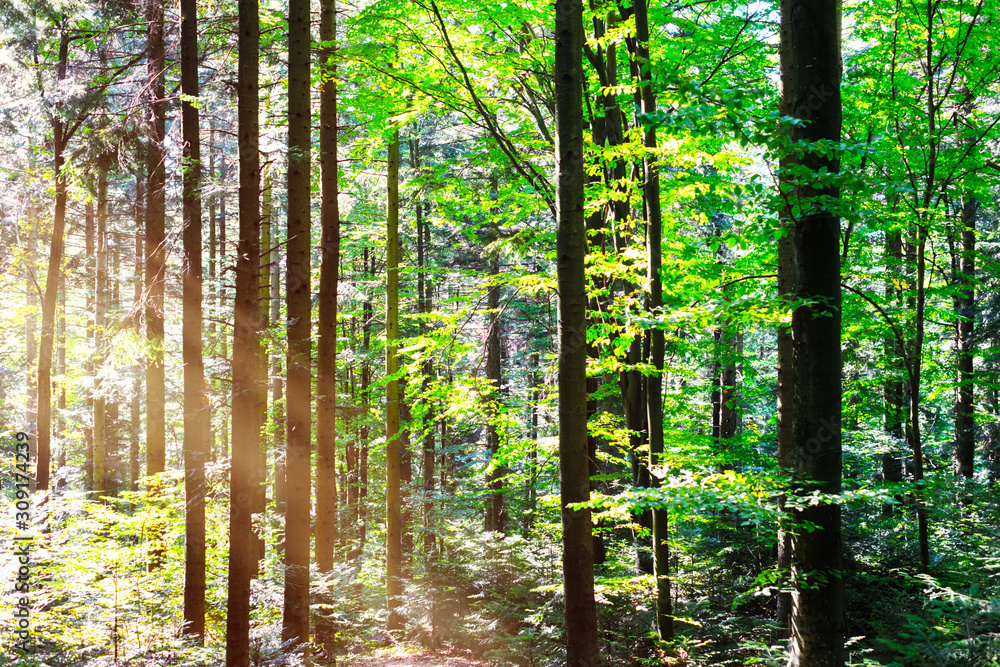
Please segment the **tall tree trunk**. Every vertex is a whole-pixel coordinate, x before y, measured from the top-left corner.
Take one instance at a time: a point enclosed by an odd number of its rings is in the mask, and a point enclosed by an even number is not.
[[[554,72],[556,135],[556,234],[558,302],[558,362],[560,479],[563,538],[563,571],[568,665],[600,665],[597,643],[596,605],[594,597],[592,524],[590,509],[570,509],[568,505],[589,500],[590,490],[587,423],[586,360],[586,289],[584,268],[586,252],[585,214],[584,210],[583,89],[582,55],[583,47],[582,2],[578,0],[557,0],[555,16],[555,67]]]
[[[107,321],[108,245],[107,221],[108,217],[107,180],[108,160],[102,156],[98,161],[96,252],[96,273],[93,288],[96,302],[94,336],[95,379],[93,393],[94,398],[93,405],[94,444],[93,449],[93,489],[97,498],[104,494],[107,484],[107,466],[106,447],[107,441],[106,402],[103,394],[100,380],[104,361],[104,338]]]
[[[261,204],[259,286],[257,305],[259,313],[258,326],[262,332],[266,332],[272,324],[270,320],[270,250],[272,246],[272,182],[270,168],[263,177],[263,186]],[[268,387],[267,383],[269,366],[269,336],[262,336],[257,369],[258,374],[257,383],[260,392],[258,406],[261,429],[261,444],[255,474],[258,484],[254,489],[253,506],[253,514],[259,514],[265,512],[267,504],[267,481],[268,435],[267,431],[268,417]],[[252,539],[252,547],[257,554],[258,568],[252,575],[255,579],[260,573],[259,565],[265,557],[265,542],[262,535],[255,530]]]
[[[793,431],[794,379],[792,333],[789,325],[779,321],[777,328],[777,400],[776,404],[777,422],[777,462],[781,474],[791,474],[794,466],[794,435]],[[787,199],[778,213],[779,233],[777,252],[777,288],[779,298],[785,301],[785,307],[790,309],[794,299],[793,238],[793,226],[791,204]],[[784,512],[778,526],[777,543],[777,568],[783,584],[780,588],[785,589],[789,586],[792,561],[792,531],[787,525],[792,516]],[[791,65],[781,67],[781,92],[779,98],[779,115],[785,117],[793,115],[795,100]],[[788,638],[791,627],[792,592],[780,591],[777,597],[776,620],[779,638]],[[794,187],[789,167],[792,163],[790,155],[783,153],[779,159],[779,185],[782,197],[790,197]],[[791,64],[791,20],[780,22],[780,57]],[[778,501],[779,509],[784,510],[787,496],[782,493]]]
[[[792,425],[793,494],[799,495],[817,491],[832,494],[841,492],[841,321],[839,220],[827,206],[799,206],[799,202],[816,202],[818,197],[839,199],[839,188],[819,182],[818,171],[838,172],[839,160],[811,150],[793,161],[807,176],[799,176],[789,197],[793,227],[792,265],[794,293],[800,303],[792,313],[793,390]],[[797,530],[792,537],[793,592],[791,667],[843,666],[844,662],[844,603],[841,573],[841,521],[839,504],[822,503],[793,510],[793,521],[816,524],[818,530]],[[811,121],[791,128],[791,140],[806,142],[840,142],[841,106],[840,0],[814,0],[806,3],[781,0],[782,33],[788,36],[787,48],[781,48],[782,81],[790,83],[792,115]]]
[[[316,538],[316,559],[320,572],[328,572],[333,568],[334,546],[337,541],[336,426],[336,397],[337,309],[340,229],[338,169],[336,56],[334,44],[336,37],[336,0],[322,0],[320,14],[320,40],[327,45],[319,54],[320,67],[324,74],[320,92],[321,235],[321,266],[320,270],[317,375],[317,468],[316,489],[317,515]]]
[[[486,373],[489,386],[487,433],[489,468],[486,483],[489,492],[485,525],[485,530],[507,534],[507,521],[502,490],[505,471],[499,460],[500,433],[499,429],[503,384],[501,359],[502,343],[502,321],[500,313],[500,272],[499,253],[495,250],[489,255],[489,265],[487,294],[488,328],[486,339]],[[491,197],[495,199],[498,195],[498,182],[496,177],[491,177]],[[499,235],[499,223],[495,223],[490,231],[490,241],[495,243]],[[494,208],[493,215],[499,214]]]
[[[130,433],[129,470],[130,490],[134,493],[139,492],[139,480],[141,475],[140,454],[141,408],[142,377],[141,368],[136,368],[130,412]],[[143,285],[142,273],[144,266],[144,247],[142,234],[135,233],[135,270],[133,308],[138,309],[142,299]],[[142,201],[144,201],[142,176],[136,176],[136,228],[144,217]]]
[[[887,368],[892,369],[887,375],[883,390],[884,396],[884,431],[897,441],[903,440],[904,406],[904,384],[898,370],[904,361],[904,351],[899,342],[892,333],[887,333],[883,345]],[[900,300],[903,291],[898,287],[900,279],[898,275],[902,258],[902,239],[899,231],[886,232],[885,253],[886,274],[885,289],[886,303],[891,304]],[[898,483],[903,481],[903,465],[897,454],[897,447],[893,446],[882,454],[882,478],[884,482]],[[896,507],[889,502],[882,505],[882,516],[893,516]]]
[[[282,634],[283,641],[305,642],[309,640],[309,587],[311,483],[311,362],[310,211],[311,131],[310,93],[311,76],[310,55],[310,12],[308,0],[290,0],[288,14],[288,156],[287,195],[288,199],[286,296],[288,324],[287,329],[287,502],[285,544],[285,595]]]
[[[434,372],[433,362],[429,357],[423,365],[422,391],[425,403],[425,409],[423,423],[423,491],[424,497],[422,522],[424,531],[423,540],[424,550],[429,558],[433,557],[435,538],[432,497],[435,489],[435,470],[436,452],[434,403],[429,397],[431,382]],[[431,312],[433,287],[427,277],[427,258],[430,241],[430,229],[429,220],[424,216],[426,204],[418,200],[415,209],[416,229],[417,233],[418,295],[419,311],[423,316],[420,321],[421,335],[427,335],[429,316]],[[414,168],[419,169],[418,152],[414,150]]]
[[[261,481],[255,475],[260,454],[261,429],[257,381],[259,361],[259,324],[258,320],[260,207],[258,46],[259,42],[259,9],[257,0],[240,0],[238,4],[238,64],[239,228],[236,269],[236,293],[234,309],[234,335],[232,376],[232,451],[230,481],[230,534],[227,614],[226,667],[247,667],[250,663],[250,581],[258,567],[252,532],[252,497]],[[220,218],[220,236],[224,235],[224,220]]]
[[[27,205],[27,220],[29,227],[27,231],[28,270],[25,274],[26,306],[25,336],[25,359],[27,371],[27,415],[29,442],[29,458],[32,451],[37,455],[38,381],[38,344],[37,335],[39,295],[34,267],[38,255],[37,240],[38,229],[37,208],[32,198]],[[34,477],[29,482],[29,487],[34,492]],[[33,142],[30,148],[34,150]]]
[[[363,552],[366,544],[368,516],[367,508],[368,480],[369,429],[367,425],[367,420],[363,420],[359,432],[360,448],[358,475],[359,479],[358,498],[359,509],[358,528],[359,532],[355,558],[359,557]],[[371,326],[373,318],[373,303],[366,298],[362,306],[362,348],[363,352],[362,373],[360,391],[365,415],[370,412],[370,392],[371,369],[369,360],[371,331]],[[363,276],[369,276],[369,251],[366,246],[363,252]]]
[[[643,143],[648,151],[644,159],[643,192],[647,225],[648,278],[650,287],[649,310],[655,316],[663,306],[661,270],[662,258],[662,224],[658,168],[655,157],[656,143],[656,126],[650,125],[643,130]],[[653,509],[653,563],[657,594],[656,603],[657,632],[660,639],[665,641],[673,638],[673,625],[669,570],[668,512],[665,508]],[[650,362],[655,372],[646,378],[646,396],[650,468],[662,465],[661,459],[664,451],[662,398],[665,346],[663,329],[656,328],[651,331]],[[650,58],[648,16],[646,0],[637,0],[634,4],[636,28],[636,49],[640,70],[641,109],[644,114],[652,115],[656,113]],[[650,482],[653,487],[659,487],[659,479],[653,475]]]
[[[35,489],[44,491],[49,489],[50,448],[51,444],[51,374],[55,327],[55,314],[58,289],[58,277],[62,267],[64,246],[67,185],[64,169],[66,144],[68,140],[66,129],[59,113],[55,113],[52,120],[55,197],[55,201],[50,251],[42,310],[41,334],[38,359],[37,460],[35,475]],[[70,36],[63,19],[60,23],[60,43],[57,70],[57,86],[66,78],[69,40]]]
[[[86,319],[86,333],[90,349],[95,349],[96,337],[96,226],[96,217],[93,202],[87,201],[84,207],[85,245]],[[85,422],[84,431],[85,457],[84,469],[85,475],[85,488],[89,491],[94,491],[94,456],[95,434],[93,417],[95,392],[93,384],[86,392],[87,413],[90,418]],[[86,373],[90,378],[96,375],[95,355],[88,356],[85,366]]]
[[[149,141],[146,148],[147,164],[147,192],[145,250],[146,259],[145,274],[147,338],[150,346],[146,366],[146,440],[147,476],[165,472],[165,431],[164,310],[166,256],[165,221],[165,194],[166,172],[165,122],[166,106],[165,93],[164,8],[162,0],[148,0],[147,13],[148,30],[147,49],[150,118]],[[165,555],[157,537],[150,555],[150,567],[158,567]]]
[[[66,432],[67,421],[66,416],[67,399],[66,378],[67,325],[66,310],[67,297],[65,272],[60,272],[60,281],[59,310],[57,326],[57,371],[60,378],[60,388],[58,402],[59,416],[57,422],[60,442],[57,464],[57,471],[66,465],[66,453],[68,438]],[[33,283],[29,288],[29,294],[38,300]],[[59,486],[63,486],[67,483],[65,477],[61,476],[57,479]],[[34,337],[34,324],[32,324],[32,340]],[[33,373],[29,372],[30,378],[34,379]]]
[[[955,473],[968,479],[972,478],[974,471],[975,431],[974,400],[974,382],[973,363],[975,352],[973,332],[975,319],[975,244],[978,203],[975,198],[967,197],[962,206],[960,217],[960,250],[958,260],[956,283],[962,290],[953,300],[957,320],[955,341],[958,378],[955,413]]]
[[[272,434],[273,440],[271,444],[274,458],[274,485],[273,494],[276,512],[284,514],[286,503],[285,450],[284,439],[285,428],[283,394],[283,381],[281,375],[281,360],[278,347],[274,345],[271,356],[271,372]],[[280,275],[279,245],[273,242],[270,251],[270,267],[271,271],[270,288],[270,321],[276,325],[280,316]],[[283,551],[283,541],[277,548]]]
[[[387,518],[386,537],[386,591],[388,615],[387,630],[391,632],[402,629],[402,617],[398,609],[402,602],[402,541],[401,468],[402,448],[400,426],[400,381],[395,376],[399,370],[398,347],[399,329],[398,248],[399,133],[396,129],[388,146],[388,172],[387,176],[388,196],[387,210],[386,319],[386,374],[389,379],[386,391],[386,514]]]
[[[205,463],[210,445],[210,414],[204,372],[202,333],[202,274],[201,165],[200,134],[198,109],[190,100],[199,96],[198,75],[197,0],[180,0],[181,89],[185,97],[182,102],[183,162],[182,211],[183,225],[182,300],[184,411],[185,517],[185,568],[183,626],[184,634],[195,637],[200,644],[205,634],[205,602],[206,586]]]

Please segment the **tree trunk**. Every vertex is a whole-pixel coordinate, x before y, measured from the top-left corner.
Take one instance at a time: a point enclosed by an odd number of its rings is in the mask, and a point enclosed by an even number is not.
[[[236,292],[234,308],[234,335],[232,377],[232,451],[230,481],[230,534],[227,613],[226,667],[247,667],[250,663],[250,581],[258,567],[252,532],[252,500],[257,487],[261,482],[255,475],[260,454],[260,414],[258,402],[259,328],[258,318],[259,278],[260,195],[258,74],[259,12],[257,0],[240,0],[238,7],[238,69],[237,73],[239,156],[239,227],[236,270]],[[220,219],[220,236],[224,237],[224,219]]]
[[[424,495],[423,512],[423,543],[425,553],[431,558],[434,551],[435,537],[432,496],[435,488],[435,473],[436,452],[434,403],[428,397],[434,370],[433,361],[429,359],[423,364],[423,394],[426,405],[423,422],[423,491]],[[419,310],[423,317],[420,326],[422,335],[427,334],[429,316],[432,310],[432,299],[433,287],[427,277],[427,258],[430,242],[430,222],[424,217],[425,203],[418,201],[415,210],[417,236],[418,290]],[[419,168],[419,163],[416,159],[414,168]]]
[[[650,286],[649,305],[650,312],[654,317],[663,307],[661,270],[662,256],[662,222],[660,206],[659,176],[655,157],[656,141],[655,126],[650,125],[643,131],[643,143],[648,151],[644,159],[643,192],[647,225],[648,278]],[[657,593],[656,605],[657,633],[660,639],[665,641],[673,638],[673,624],[669,572],[668,512],[665,508],[653,509],[653,562]],[[664,367],[665,339],[663,329],[656,328],[651,331],[650,362],[655,372],[646,378],[646,398],[649,441],[649,467],[660,466],[664,449],[663,430],[662,389]],[[640,70],[641,109],[644,114],[656,114],[656,109],[650,65],[648,16],[646,0],[637,0],[634,4],[636,28],[636,49]],[[659,475],[651,477],[652,487],[659,487]]]
[[[150,346],[146,366],[146,440],[147,476],[165,472],[165,431],[164,310],[166,256],[165,217],[166,150],[165,143],[165,79],[164,8],[162,0],[148,0],[148,25],[147,52],[149,87],[150,140],[146,148],[147,164],[147,192],[145,249],[146,263],[145,270],[146,316],[147,338]],[[154,544],[150,559],[150,567],[158,567],[165,556],[160,544]],[[155,492],[159,485],[153,485],[150,492]]]
[[[316,559],[320,572],[328,572],[333,568],[334,546],[337,541],[336,426],[336,398],[337,311],[340,228],[338,168],[336,56],[334,44],[336,37],[336,0],[322,0],[320,14],[320,40],[327,45],[319,54],[320,67],[324,73],[320,91],[321,241],[317,375],[317,396]]]
[[[285,512],[287,496],[286,491],[285,450],[284,438],[285,428],[283,393],[283,382],[281,374],[281,360],[277,346],[273,346],[271,357],[271,371],[272,435],[273,439],[272,446],[274,461],[274,485],[273,494],[276,510],[280,515]],[[270,288],[270,299],[271,306],[270,321],[276,325],[280,316],[280,264],[278,244],[274,243],[270,251],[270,267],[271,271]],[[283,550],[283,540],[277,547],[279,551]]]
[[[107,323],[108,243],[107,221],[108,217],[107,178],[108,160],[101,156],[98,163],[97,186],[96,273],[93,287],[96,305],[95,313],[94,340],[95,377],[93,393],[93,423],[94,427],[93,446],[93,489],[98,499],[104,494],[107,484],[107,465],[106,448],[107,440],[106,403],[101,386],[101,376],[104,359],[104,336]]]
[[[53,138],[55,201],[50,251],[42,310],[41,336],[38,355],[37,456],[34,490],[49,490],[49,477],[51,434],[51,374],[55,327],[55,314],[58,289],[58,277],[61,271],[64,247],[67,183],[64,171],[64,153],[68,139],[61,116],[56,113],[52,122]],[[57,72],[57,86],[65,79],[68,59],[69,34],[63,20],[60,26],[60,42]]]
[[[968,479],[972,478],[974,471],[975,431],[974,400],[974,381],[973,362],[975,354],[973,331],[975,319],[975,253],[976,221],[978,206],[976,199],[970,197],[964,200],[960,216],[961,229],[960,250],[956,283],[962,290],[953,300],[957,320],[955,341],[958,378],[955,414],[955,473]]]
[[[130,407],[130,435],[129,470],[130,490],[134,493],[139,492],[139,480],[141,475],[140,454],[141,409],[142,375],[137,367],[135,375],[132,399]],[[143,285],[142,273],[144,265],[144,250],[142,233],[135,233],[135,273],[133,302],[134,308],[138,309],[142,299]],[[143,183],[141,175],[136,177],[136,227],[138,228],[140,220],[144,217],[142,204],[144,200]]]
[[[266,511],[267,503],[267,479],[268,435],[267,431],[268,417],[268,392],[269,348],[268,343],[270,336],[262,335],[257,368],[258,376],[255,386],[259,387],[259,422],[261,426],[261,445],[254,475],[258,482],[253,499],[253,514],[260,515]],[[261,201],[261,214],[259,255],[260,259],[258,284],[259,288],[257,303],[259,315],[258,325],[261,332],[265,332],[271,327],[270,314],[270,250],[272,246],[272,181],[269,168],[263,178],[263,185]],[[252,575],[255,579],[260,573],[260,564],[266,556],[265,543],[262,535],[255,529],[252,539],[257,556],[258,568]]]
[[[387,177],[388,191],[386,251],[387,255],[386,274],[387,284],[386,301],[386,374],[389,379],[387,386],[386,403],[386,589],[388,615],[387,630],[393,632],[402,629],[402,617],[398,609],[402,602],[402,529],[401,481],[400,382],[395,377],[399,370],[398,348],[399,328],[398,259],[399,239],[398,234],[399,134],[397,129],[388,146],[388,172]]]
[[[182,100],[183,166],[182,207],[183,225],[182,300],[184,411],[185,515],[185,566],[183,632],[202,643],[205,632],[205,602],[206,586],[205,463],[210,445],[210,411],[204,373],[202,337],[202,273],[201,166],[200,133],[198,108],[189,100],[199,95],[198,78],[197,0],[180,0],[181,89],[186,98]]]
[[[290,0],[288,14],[288,161],[287,194],[288,198],[286,299],[288,320],[287,333],[287,500],[285,550],[285,595],[282,634],[283,641],[305,642],[309,641],[309,591],[311,480],[311,364],[310,207],[311,131],[310,94],[311,77],[310,54],[310,17],[308,0]]]
[[[794,466],[794,436],[793,429],[794,381],[792,333],[789,325],[779,321],[776,334],[777,360],[777,406],[777,463],[781,474],[791,474]],[[786,200],[779,212],[779,235],[777,247],[777,288],[779,298],[785,301],[785,307],[790,309],[794,299],[793,238],[793,224],[790,203]],[[787,522],[791,520],[790,514],[783,513],[778,528],[777,543],[777,566],[780,577],[781,589],[788,589],[792,558],[791,530],[787,528]],[[779,115],[786,118],[794,112],[794,82],[790,66],[783,66],[781,73],[781,92],[779,98]],[[777,597],[776,622],[779,627],[778,638],[788,638],[791,627],[792,593],[782,590]],[[783,198],[790,196],[793,185],[788,169],[791,164],[790,156],[783,152],[779,159],[779,184]],[[779,56],[791,63],[791,20],[780,22]],[[780,510],[785,510],[786,494],[781,494],[778,502]]]
[[[590,509],[570,509],[569,504],[590,500],[590,490],[587,423],[586,358],[586,289],[585,276],[586,238],[584,205],[583,98],[582,50],[583,46],[582,3],[578,0],[557,0],[555,22],[555,67],[554,72],[556,135],[556,238],[558,301],[558,339],[559,443],[565,613],[567,636],[567,665],[601,665],[597,644],[596,604],[594,598],[592,521]]]
[[[793,310],[792,325],[793,403],[792,407],[792,494],[799,495],[817,491],[836,495],[841,490],[841,321],[839,219],[826,207],[813,204],[800,207],[799,202],[816,202],[816,197],[839,198],[839,190],[811,176],[799,177],[789,195],[790,217],[793,223],[792,246],[793,292],[801,304]],[[845,622],[841,558],[841,521],[839,504],[822,503],[793,510],[792,517],[796,523],[812,522],[818,530],[798,529],[792,537],[792,643],[790,661],[792,667],[842,666],[845,662],[844,643]],[[793,142],[841,141],[841,105],[840,4],[838,0],[814,0],[808,3],[781,0],[782,33],[788,36],[787,48],[781,48],[781,69],[793,115],[811,121],[790,131]],[[822,170],[837,173],[839,160],[811,151],[789,159],[812,174]]]
[[[500,314],[500,269],[498,252],[494,250],[490,255],[488,262],[489,266],[487,294],[488,329],[486,339],[486,374],[490,389],[488,404],[487,436],[489,463],[486,485],[489,492],[485,525],[485,530],[506,534],[506,516],[502,491],[505,472],[499,460],[500,435],[499,431],[500,407],[502,399],[502,369],[501,365],[502,333],[502,322]],[[497,197],[498,185],[496,177],[491,177],[491,197]],[[491,230],[490,241],[495,242],[499,234],[498,225]]]

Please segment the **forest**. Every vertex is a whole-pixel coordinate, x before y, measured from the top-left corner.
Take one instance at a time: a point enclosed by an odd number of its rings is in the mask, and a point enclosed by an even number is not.
[[[995,0],[256,0],[0,0],[0,296],[6,305],[0,333],[0,666],[258,665],[613,667],[722,665],[1000,667],[1000,3]]]

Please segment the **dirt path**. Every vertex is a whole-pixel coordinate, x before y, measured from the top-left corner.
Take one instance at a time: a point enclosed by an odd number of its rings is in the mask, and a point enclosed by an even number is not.
[[[464,653],[453,651],[410,653],[403,653],[398,650],[390,650],[370,656],[345,659],[344,664],[348,667],[487,667],[487,663],[471,659]]]

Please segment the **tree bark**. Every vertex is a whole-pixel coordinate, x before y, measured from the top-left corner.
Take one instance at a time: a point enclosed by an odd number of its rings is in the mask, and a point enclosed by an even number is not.
[[[166,160],[165,133],[166,96],[165,87],[164,5],[161,0],[148,0],[147,15],[148,28],[147,51],[149,86],[149,134],[146,148],[147,188],[145,255],[146,330],[149,347],[146,365],[146,440],[147,476],[165,472],[165,436],[164,307],[166,262],[165,207]],[[154,545],[150,558],[150,567],[158,567],[165,554],[160,553],[160,545]],[[156,491],[157,484],[150,491]]]
[[[969,197],[963,202],[960,218],[960,250],[956,283],[960,286],[961,291],[953,300],[957,320],[955,341],[958,378],[955,414],[955,473],[968,479],[972,478],[974,471],[975,433],[973,360],[975,355],[974,333],[975,311],[975,260],[976,222],[978,203],[975,198]]]
[[[643,198],[646,210],[648,278],[650,287],[649,310],[654,317],[663,307],[661,270],[662,258],[662,224],[658,168],[655,156],[657,142],[655,126],[651,125],[643,130],[643,143],[647,151],[644,161],[643,186]],[[646,378],[646,396],[650,468],[661,466],[664,449],[662,398],[662,386],[664,375],[665,338],[662,328],[655,328],[651,331],[650,362],[655,372]],[[668,513],[665,508],[653,509],[653,565],[657,594],[656,605],[657,633],[660,639],[665,641],[673,638],[673,625],[669,570]],[[636,44],[637,62],[640,68],[641,111],[645,114],[656,114],[649,47],[648,13],[646,0],[637,0],[634,4],[636,28]],[[661,475],[651,475],[651,485],[658,488]]]
[[[319,54],[320,67],[323,74],[320,92],[321,244],[317,373],[317,398],[316,559],[320,572],[328,572],[333,568],[334,548],[337,541],[336,428],[336,397],[337,309],[340,251],[340,226],[338,174],[336,53],[333,44],[336,38],[336,0],[322,0],[320,14],[320,40],[327,45]]]
[[[398,257],[399,239],[398,235],[399,143],[399,133],[396,129],[388,146],[388,169],[387,180],[388,188],[386,254],[387,259],[386,270],[387,287],[386,296],[386,374],[389,379],[387,386],[386,404],[386,591],[388,615],[387,630],[393,632],[402,629],[402,617],[398,609],[402,602],[402,540],[401,463],[402,453],[400,423],[400,381],[395,377],[399,370],[398,347],[399,330]]]
[[[554,71],[556,138],[556,238],[558,301],[558,339],[559,443],[565,613],[567,636],[567,664],[576,667],[602,664],[597,645],[596,603],[594,598],[592,521],[590,509],[570,509],[569,504],[590,500],[590,490],[587,423],[586,358],[586,289],[584,268],[587,248],[584,211],[583,90],[582,54],[583,46],[582,2],[578,0],[557,0],[555,15],[555,66]]]
[[[205,632],[206,557],[205,492],[205,463],[210,445],[210,413],[204,371],[202,336],[202,274],[201,165],[200,132],[198,108],[189,100],[199,96],[198,75],[197,0],[180,0],[181,89],[186,98],[182,102],[182,129],[183,137],[182,160],[183,177],[182,192],[183,238],[182,285],[183,312],[182,317],[183,339],[182,345],[184,396],[185,530],[184,633],[202,643]]]
[[[107,176],[108,160],[102,156],[98,163],[97,186],[96,271],[93,286],[95,301],[94,346],[95,376],[93,392],[93,484],[92,488],[98,498],[105,494],[107,483],[107,436],[106,403],[101,386],[101,376],[104,359],[105,335],[108,299],[108,236],[107,223],[108,219]]]
[[[500,435],[499,430],[500,406],[502,399],[502,386],[503,382],[501,360],[502,338],[502,322],[500,314],[500,266],[498,253],[494,250],[490,255],[488,261],[489,265],[487,295],[488,329],[486,339],[486,377],[490,387],[487,429],[488,457],[490,461],[486,484],[489,491],[485,526],[485,530],[507,534],[507,520],[504,503],[502,478],[505,472],[499,462]],[[491,196],[495,199],[498,195],[498,183],[496,177],[491,177]],[[498,226],[494,225],[490,233],[490,241],[495,242],[499,234]]]
[[[311,322],[310,250],[311,244],[310,215],[311,127],[310,96],[311,77],[310,54],[310,10],[308,0],[290,0],[288,14],[288,161],[287,194],[288,198],[286,299],[288,320],[287,387],[287,502],[285,548],[285,594],[282,636],[283,641],[305,642],[309,641],[309,587],[311,491]]]
[[[55,200],[50,251],[42,308],[41,334],[38,354],[37,459],[34,490],[48,490],[51,440],[51,375],[55,328],[55,314],[58,289],[58,277],[62,267],[64,244],[67,195],[67,183],[64,171],[67,137],[61,116],[57,113],[52,121],[53,141]],[[57,70],[57,86],[65,79],[68,59],[69,35],[63,19],[60,23],[60,43]]]
[[[250,581],[258,566],[252,531],[253,498],[260,481],[256,476],[260,450],[261,429],[257,381],[259,361],[259,263],[260,199],[258,71],[259,11],[257,0],[240,0],[238,6],[238,69],[237,73],[239,156],[239,229],[236,268],[236,291],[234,307],[234,335],[232,377],[232,451],[230,481],[230,534],[227,611],[226,667],[247,667],[250,663]],[[220,218],[220,236],[225,223]]]
[[[838,187],[820,182],[819,171],[838,172],[839,159],[811,150],[788,160],[809,171],[810,176],[798,177],[789,196],[790,218],[793,223],[792,244],[793,291],[799,302],[792,315],[792,422],[793,495],[800,495],[816,491],[835,495],[841,490],[841,320],[839,219],[818,196],[836,200],[840,195]],[[841,577],[841,509],[836,503],[828,502],[793,509],[792,518],[796,523],[811,522],[819,528],[815,530],[798,529],[792,536],[792,643],[790,661],[792,667],[842,666],[845,662],[843,585]],[[841,107],[840,0],[813,0],[809,2],[781,0],[782,33],[788,35],[788,48],[780,50],[783,81],[789,81],[788,99],[793,115],[809,122],[791,128],[791,140],[809,142],[840,142]]]

